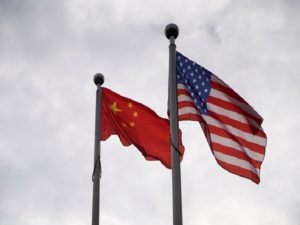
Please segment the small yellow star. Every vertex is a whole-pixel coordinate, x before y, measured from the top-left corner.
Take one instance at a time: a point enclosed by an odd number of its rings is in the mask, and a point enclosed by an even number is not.
[[[130,126],[133,127],[135,126],[135,123],[134,122],[130,122]]]
[[[134,111],[133,116],[134,118],[138,117],[138,112]]]
[[[132,103],[130,102],[129,101],[128,107],[131,108],[133,107]]]
[[[111,105],[110,106],[111,111],[113,111],[116,115],[117,112],[121,112],[122,110],[117,107],[117,103],[115,102]]]

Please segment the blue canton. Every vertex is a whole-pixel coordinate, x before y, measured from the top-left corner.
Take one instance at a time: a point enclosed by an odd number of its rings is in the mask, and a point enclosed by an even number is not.
[[[189,92],[199,112],[202,114],[208,115],[207,106],[207,98],[209,95],[211,88],[211,77],[212,73],[196,63],[190,60],[180,53],[176,51],[176,61],[177,79],[177,83],[183,84]]]

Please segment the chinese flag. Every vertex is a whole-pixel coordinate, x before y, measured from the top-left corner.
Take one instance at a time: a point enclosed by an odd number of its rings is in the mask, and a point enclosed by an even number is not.
[[[169,120],[160,117],[152,110],[146,106],[131,99],[122,96],[106,88],[102,88],[102,99],[101,122],[101,140],[105,140],[114,134],[118,135],[121,142],[124,146],[128,146],[132,144],[137,147],[147,160],[160,160],[162,164],[171,169],[171,153]],[[181,141],[181,131],[180,134],[180,144],[181,160],[184,152],[184,147]]]

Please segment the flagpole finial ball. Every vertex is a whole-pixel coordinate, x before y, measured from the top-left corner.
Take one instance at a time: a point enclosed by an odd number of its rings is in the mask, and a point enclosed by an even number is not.
[[[172,23],[170,24],[168,24],[165,28],[165,35],[169,40],[171,36],[175,37],[173,38],[176,39],[179,33],[179,29],[177,25]]]
[[[94,78],[94,82],[96,85],[100,84],[101,86],[104,82],[104,75],[100,73],[96,73],[98,74],[95,74],[93,80]]]

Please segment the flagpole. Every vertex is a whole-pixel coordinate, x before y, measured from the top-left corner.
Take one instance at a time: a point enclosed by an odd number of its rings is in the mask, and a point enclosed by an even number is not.
[[[94,75],[94,82],[97,87],[96,96],[96,103],[95,124],[95,133],[94,154],[94,169],[92,178],[93,182],[93,193],[92,214],[92,225],[99,225],[99,210],[100,192],[100,188],[101,166],[100,156],[101,150],[100,142],[101,132],[101,101],[102,87],[101,87],[104,82],[104,77],[102,74],[98,73]]]
[[[172,184],[173,206],[173,225],[182,225],[182,208],[181,185],[180,158],[179,144],[178,133],[178,116],[177,93],[176,70],[176,49],[175,40],[179,34],[179,30],[177,24],[168,24],[165,29],[165,33],[166,37],[170,40],[169,49],[169,100],[170,122],[171,144],[171,150],[172,172]]]

